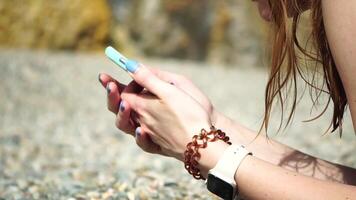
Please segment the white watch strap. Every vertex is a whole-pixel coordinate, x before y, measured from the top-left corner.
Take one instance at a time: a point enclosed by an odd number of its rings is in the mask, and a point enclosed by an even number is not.
[[[216,175],[220,178],[229,183],[235,186],[236,186],[235,180],[234,177],[237,170],[243,159],[248,155],[253,155],[248,151],[247,151],[245,147],[241,145],[230,145],[224,152],[222,156],[219,160],[215,167],[208,172],[215,175]]]

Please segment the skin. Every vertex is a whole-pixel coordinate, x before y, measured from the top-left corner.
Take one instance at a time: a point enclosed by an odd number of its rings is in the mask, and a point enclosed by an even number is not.
[[[256,3],[261,17],[265,20],[267,21],[271,21],[272,19],[272,13],[271,8],[269,4],[268,0],[251,0]],[[310,0],[297,0],[297,3],[300,10],[299,11],[294,9],[293,6],[288,6],[289,5],[291,5],[291,3],[287,4],[287,16],[292,17],[295,13],[299,12],[303,12],[309,9],[311,5],[310,4]],[[287,3],[293,1],[295,0],[287,0]]]
[[[191,141],[191,137],[202,128],[208,129],[211,123],[224,130],[230,136],[233,143],[244,144],[249,151],[253,152],[253,156],[247,156],[242,162],[235,175],[235,180],[239,187],[240,193],[248,199],[356,199],[356,174],[356,170],[328,162],[308,155],[272,140],[267,140],[262,134],[255,139],[257,133],[226,117],[214,109],[208,98],[188,79],[183,76],[140,65],[141,67],[134,74],[130,73],[134,81],[127,86],[120,83],[106,74],[100,74],[99,79],[103,86],[110,89],[108,96],[108,109],[117,115],[116,126],[120,129],[134,136],[137,144],[145,151],[172,157],[182,161],[186,144]],[[356,85],[353,80],[356,75],[356,46],[351,42],[356,34],[356,29],[352,22],[356,21],[356,2],[347,0],[323,0],[322,4],[326,30],[330,46],[347,95],[354,128],[356,124]],[[199,162],[199,166],[204,176],[213,168],[221,155],[227,147],[226,143],[218,142],[209,143],[208,148],[199,150],[202,156]],[[259,0],[258,3],[261,16],[267,16],[269,8],[266,0]],[[137,126],[133,118],[137,118],[141,127],[141,134],[135,136],[134,133]],[[119,110],[118,106],[121,101],[125,106],[125,110]]]
[[[257,5],[260,15],[263,19],[267,21],[271,21],[272,16],[271,9],[269,5],[268,0],[252,0],[252,1],[257,3]]]

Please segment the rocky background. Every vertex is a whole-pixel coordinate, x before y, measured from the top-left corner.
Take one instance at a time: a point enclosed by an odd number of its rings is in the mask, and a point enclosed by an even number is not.
[[[263,42],[266,36],[266,30],[251,2],[228,0],[221,1],[209,0],[200,0],[196,1],[188,0],[97,0],[77,0],[73,1],[67,0],[50,1],[42,0],[2,0],[0,4],[0,46],[49,49],[56,50],[95,50],[100,51],[104,46],[110,44],[131,56],[138,55],[171,58],[189,59],[217,63],[240,64],[248,62],[256,63],[264,52]]]
[[[104,43],[108,41],[111,16],[109,6],[106,1],[100,0],[93,0],[89,1],[83,0],[77,0],[73,1],[67,0],[52,1],[42,0],[31,0],[27,1],[17,0],[2,0],[0,3],[0,45],[6,47],[17,47],[32,48],[53,49],[72,50],[77,49],[81,50],[98,49],[102,48]]]

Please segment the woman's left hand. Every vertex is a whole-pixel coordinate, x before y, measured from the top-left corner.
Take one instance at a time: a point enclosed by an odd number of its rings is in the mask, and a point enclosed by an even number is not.
[[[171,84],[158,78],[153,72],[143,65],[139,64],[134,72],[130,74],[137,83],[146,89],[144,92],[139,93],[123,92],[121,95],[122,100],[128,103],[137,114],[140,125],[136,131],[136,137],[137,143],[144,149],[148,149],[143,145],[151,145],[150,150],[155,145],[158,153],[184,160],[183,156],[186,146],[191,140],[193,135],[199,133],[202,128],[209,130],[211,123],[212,111],[207,110],[193,98],[182,90]],[[153,142],[147,144],[147,138],[150,138]]]

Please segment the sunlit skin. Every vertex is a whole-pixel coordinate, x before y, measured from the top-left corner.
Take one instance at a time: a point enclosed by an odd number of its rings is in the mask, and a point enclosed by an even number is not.
[[[129,73],[135,81],[127,86],[114,79],[110,75],[103,73],[98,77],[104,88],[108,88],[108,109],[116,115],[116,126],[125,132],[134,136],[138,124],[133,121],[138,120],[142,133],[135,137],[136,142],[144,151],[176,158],[182,162],[186,145],[194,134],[202,128],[208,129],[212,121],[219,128],[223,129],[230,136],[233,143],[245,145],[248,150],[252,152],[254,156],[247,156],[241,164],[235,175],[235,180],[239,187],[240,192],[248,199],[356,199],[356,170],[319,159],[272,140],[267,141],[263,134],[254,140],[257,133],[228,118],[216,110],[207,97],[186,77],[157,69],[147,67],[142,65],[135,73]],[[322,4],[325,27],[332,52],[347,95],[351,115],[355,127],[356,124],[356,85],[355,81],[356,73],[356,46],[353,39],[356,34],[356,27],[354,23],[356,19],[356,1],[344,0],[323,0]],[[213,168],[227,146],[224,142],[213,142],[205,149],[201,151],[200,168],[205,177],[209,169]],[[271,11],[267,0],[256,0],[261,15],[266,21],[271,20]],[[297,161],[303,162],[303,158],[311,163],[299,169]],[[121,101],[124,105],[124,111],[118,108]],[[287,157],[289,162],[285,164]]]
[[[257,3],[257,5],[260,15],[263,19],[267,21],[271,21],[272,13],[271,14],[271,9],[269,5],[268,0],[252,0],[252,1]]]
[[[256,3],[261,17],[265,20],[267,21],[271,21],[272,19],[272,13],[271,8],[269,4],[268,0],[251,0]],[[299,0],[298,4],[299,3],[301,11],[304,11],[309,9],[310,7],[310,0]],[[293,16],[297,11],[295,10],[291,7],[289,7],[288,12],[288,16]],[[290,0],[288,1],[293,1],[291,0]]]

